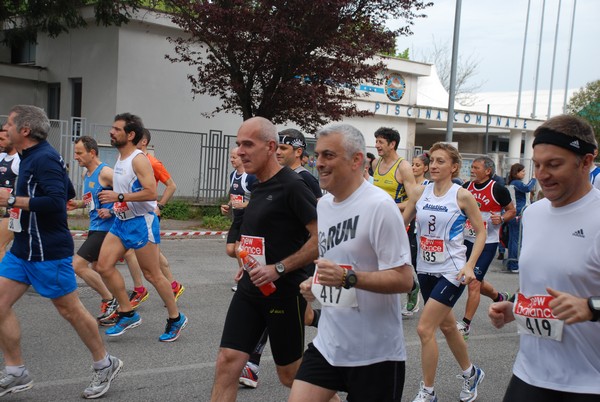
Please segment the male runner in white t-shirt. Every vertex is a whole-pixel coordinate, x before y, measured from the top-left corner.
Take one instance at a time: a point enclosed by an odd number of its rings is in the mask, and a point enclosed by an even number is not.
[[[366,181],[363,176],[366,157],[364,138],[356,128],[342,124],[324,128],[317,133],[316,155],[321,187],[329,192],[317,203],[319,248],[319,258],[314,276],[301,284],[301,291],[309,303],[317,297],[323,306],[317,338],[309,345],[293,384],[289,401],[329,401],[336,398],[336,391],[348,392],[348,400],[369,401],[401,401],[403,387],[406,355],[402,326],[400,293],[409,292],[413,285],[410,248],[406,231],[397,229],[403,227],[403,220],[395,203],[385,192]]]
[[[490,305],[489,315],[494,325],[499,328],[516,319],[520,340],[520,347],[513,370],[513,375],[504,398],[505,402],[544,402],[548,401],[591,402],[600,400],[600,323],[596,322],[600,317],[600,215],[596,214],[600,206],[600,192],[592,187],[589,178],[595,146],[593,129],[587,122],[575,116],[561,115],[550,119],[537,128],[534,134],[533,155],[535,174],[546,198],[531,204],[525,211],[523,217],[523,238],[520,259],[520,290],[514,302],[504,301]]]

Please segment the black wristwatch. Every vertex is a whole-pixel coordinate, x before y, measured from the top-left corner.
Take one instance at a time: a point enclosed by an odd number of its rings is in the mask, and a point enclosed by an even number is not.
[[[123,193],[119,193],[118,196],[118,200],[119,202],[123,202],[124,200],[124,195]]]
[[[590,309],[592,313],[592,318],[590,321],[596,322],[596,321],[600,320],[600,296],[594,296],[588,298],[588,306]]]
[[[13,208],[15,203],[16,203],[16,197],[12,195],[8,197],[7,202],[7,207],[9,208]]]
[[[157,203],[157,205],[158,209],[162,211],[165,206],[163,204],[159,203]]]
[[[356,274],[353,270],[349,269],[348,269],[346,273],[346,277],[343,284],[342,283],[343,288],[348,289],[355,287],[355,286],[357,282],[357,278]]]
[[[275,265],[276,272],[281,276],[285,273],[285,265],[281,262],[276,262]]]

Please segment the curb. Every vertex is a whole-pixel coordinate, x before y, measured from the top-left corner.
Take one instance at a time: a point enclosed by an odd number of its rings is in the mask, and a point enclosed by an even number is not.
[[[229,231],[171,231],[169,232],[160,232],[160,237],[197,237],[204,236],[227,235]],[[88,231],[71,231],[72,237],[77,238],[87,237]]]

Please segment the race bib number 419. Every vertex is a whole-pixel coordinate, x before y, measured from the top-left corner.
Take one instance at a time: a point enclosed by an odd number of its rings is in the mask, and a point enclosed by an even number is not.
[[[552,340],[561,341],[564,325],[564,321],[560,320],[553,315],[552,309],[548,306],[553,297],[549,295],[535,295],[528,298],[521,293],[517,293],[513,307],[513,311],[518,327],[518,333]]]

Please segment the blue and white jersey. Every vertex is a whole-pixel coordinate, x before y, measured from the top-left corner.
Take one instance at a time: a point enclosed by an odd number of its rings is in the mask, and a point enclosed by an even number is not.
[[[594,166],[594,167],[590,172],[590,181],[594,187],[600,189],[600,167],[596,166]]]
[[[416,204],[417,239],[419,246],[419,251],[417,268],[418,272],[443,274],[458,272],[466,264],[466,249],[463,234],[466,220],[466,216],[460,208],[457,201],[458,192],[461,187],[454,183],[445,194],[439,197],[434,194],[434,182],[425,186],[423,193]]]
[[[112,209],[113,203],[102,204],[97,195],[103,190],[112,190],[112,187],[104,187],[100,184],[99,177],[103,168],[109,166],[102,162],[93,172],[89,172],[85,176],[84,181],[83,200],[89,212],[90,223],[89,230],[98,231],[109,231],[114,221],[114,215],[106,219],[99,217],[98,210],[103,208]]]
[[[125,160],[118,159],[115,165],[113,177],[113,188],[115,192],[123,194],[139,192],[143,189],[133,169],[132,162],[135,157],[140,154],[144,155],[142,151],[136,149]],[[127,220],[138,216],[142,216],[155,210],[157,206],[157,202],[154,200],[150,201],[120,202],[115,202],[113,207],[116,217],[122,220]]]

